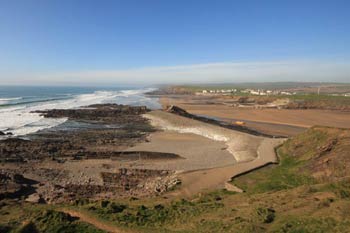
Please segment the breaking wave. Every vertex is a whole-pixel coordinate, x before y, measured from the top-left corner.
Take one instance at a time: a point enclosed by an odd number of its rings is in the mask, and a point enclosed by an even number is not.
[[[37,113],[32,113],[33,111],[55,109],[65,109],[76,108],[93,104],[109,103],[113,103],[133,105],[145,105],[150,108],[160,108],[159,104],[156,99],[145,96],[144,93],[149,91],[152,89],[141,89],[137,90],[104,91],[97,91],[87,94],[71,95],[67,95],[63,98],[55,98],[39,99],[35,101],[26,101],[22,97],[10,98],[0,98],[0,131],[7,133],[11,133],[15,135],[24,135],[36,132],[40,130],[53,127],[63,123],[68,119],[62,118],[57,119],[49,118],[45,118]],[[10,101],[15,101],[12,105]]]

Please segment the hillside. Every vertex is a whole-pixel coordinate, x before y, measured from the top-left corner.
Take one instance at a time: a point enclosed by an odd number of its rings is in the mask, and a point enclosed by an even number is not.
[[[277,150],[280,160],[280,164],[276,166],[267,167],[260,170],[235,179],[235,183],[241,186],[245,186],[245,189],[249,192],[256,190],[264,191],[270,189],[275,190],[298,186],[300,184],[309,184],[340,181],[350,176],[350,130],[315,126],[306,131],[306,132],[288,140],[280,147]]]
[[[279,164],[271,165],[247,174],[234,178],[232,182],[244,190],[244,193],[235,193],[221,190],[211,193],[203,193],[191,199],[175,199],[164,196],[150,199],[139,199],[135,198],[119,200],[99,201],[80,200],[63,208],[92,216],[103,223],[117,226],[122,229],[128,228],[132,232],[349,232],[350,226],[350,139],[350,131],[345,129],[328,128],[316,126],[299,135],[288,140],[281,146],[277,150],[280,160]],[[30,220],[31,227],[36,226],[37,230],[48,229],[44,222],[52,223],[45,206],[24,204],[25,214],[17,208],[11,208],[12,204],[3,201],[0,212],[2,229],[13,230],[19,229],[24,220]],[[67,228],[76,229],[86,227],[91,231],[98,231],[90,226],[75,220],[64,220]],[[61,210],[63,206],[54,206],[57,210]],[[58,216],[65,216],[61,213],[54,213]],[[5,220],[12,224],[5,224]]]

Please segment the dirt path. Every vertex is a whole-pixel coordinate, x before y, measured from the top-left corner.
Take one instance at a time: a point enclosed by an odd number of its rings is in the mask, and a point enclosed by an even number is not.
[[[102,222],[99,220],[91,216],[79,211],[67,209],[62,209],[61,211],[66,213],[74,217],[78,217],[80,221],[85,222],[92,225],[97,228],[104,231],[114,233],[121,233],[130,232],[132,231],[128,231],[122,230],[116,227],[106,223]]]

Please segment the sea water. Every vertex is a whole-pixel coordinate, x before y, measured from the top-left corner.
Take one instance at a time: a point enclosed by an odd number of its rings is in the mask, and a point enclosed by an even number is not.
[[[157,99],[146,96],[145,93],[151,91],[153,88],[141,88],[137,89],[133,88],[89,87],[31,87],[9,86],[0,86],[0,131],[6,133],[10,133],[14,135],[24,135],[36,132],[40,130],[57,126],[65,122],[67,118],[45,118],[39,114],[32,112],[38,110],[61,109],[77,108],[93,104],[112,103],[131,105],[135,106],[140,105],[144,105],[151,109],[156,109],[161,107]]]

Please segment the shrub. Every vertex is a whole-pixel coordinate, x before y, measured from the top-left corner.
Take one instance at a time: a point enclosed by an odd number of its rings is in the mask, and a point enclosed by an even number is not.
[[[256,212],[257,212],[257,213],[259,217],[262,221],[264,223],[270,223],[274,221],[275,217],[275,210],[272,208],[267,208],[259,207]]]

